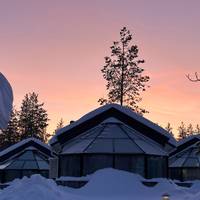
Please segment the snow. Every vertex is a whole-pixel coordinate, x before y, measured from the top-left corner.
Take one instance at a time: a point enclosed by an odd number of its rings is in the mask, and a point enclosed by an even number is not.
[[[35,138],[31,138],[33,137],[29,138],[28,138],[21,141],[11,146],[0,152],[0,157],[10,152],[23,145],[31,141],[32,141],[40,145],[41,146],[50,150],[50,149],[49,145],[46,144]],[[28,146],[27,148],[29,148]]]
[[[12,108],[13,98],[13,94],[11,86],[7,80],[1,72],[0,75],[0,129],[6,128],[9,121],[10,116]]]
[[[0,200],[57,200],[70,200],[74,199],[77,200],[161,200],[161,196],[166,193],[170,195],[170,200],[196,200],[200,199],[200,181],[194,181],[192,186],[189,188],[177,186],[173,181],[161,178],[157,179],[151,179],[158,182],[154,187],[147,187],[141,183],[146,180],[138,175],[123,171],[111,169],[104,169],[96,172],[90,176],[89,175],[90,181],[86,185],[79,189],[70,188],[65,186],[59,186],[52,180],[43,178],[39,175],[34,175],[30,178],[25,177],[21,180],[17,179],[10,183],[10,186],[0,191]]]
[[[114,108],[134,119],[142,123],[155,130],[161,134],[167,136],[165,137],[169,138],[169,142],[173,145],[176,146],[176,141],[167,131],[156,124],[132,111],[131,109],[121,106],[117,104],[107,104],[95,110],[90,112],[82,117],[78,120],[63,128],[59,129],[54,137],[53,136],[49,143],[52,144],[56,142],[57,140],[57,136],[77,126],[90,119],[112,108]]]

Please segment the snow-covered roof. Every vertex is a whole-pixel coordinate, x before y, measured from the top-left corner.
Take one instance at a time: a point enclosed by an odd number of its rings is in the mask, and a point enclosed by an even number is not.
[[[21,141],[13,145],[12,145],[9,147],[0,152],[0,161],[5,160],[3,159],[7,154],[11,155],[14,154],[15,151],[19,152],[18,151],[19,148],[19,151],[26,149],[29,149],[30,151],[30,148],[37,148],[33,145],[36,144],[38,146],[39,146],[49,152],[50,155],[50,146],[35,138],[31,137],[32,138],[28,138]],[[23,147],[22,149],[20,148]]]
[[[24,151],[7,160],[1,164],[0,165],[0,170],[49,170],[48,156],[43,154],[39,151],[35,151],[35,148],[26,148]]]
[[[196,139],[200,141],[200,134],[195,134],[193,135],[192,135],[180,140],[177,144],[177,146],[179,146],[188,142],[194,139]]]
[[[134,112],[130,109],[126,107],[121,106],[117,104],[108,104],[106,105],[101,107],[85,115],[78,120],[63,128],[59,129],[55,135],[56,136],[53,136],[49,143],[52,145],[53,144],[57,142],[58,137],[64,133],[69,131],[74,128],[84,123],[101,114],[112,109],[116,110],[121,113],[122,113],[128,117],[129,117],[138,122],[145,125],[146,126],[167,138],[168,141],[171,145],[176,146],[176,141],[167,131],[156,124],[147,119],[140,115]]]
[[[183,168],[200,167],[200,143],[198,142],[197,142],[192,145],[189,146],[181,151],[178,152],[169,158],[169,167],[174,168],[174,167],[179,168]]]
[[[174,151],[170,153],[169,166],[172,167],[200,167],[200,135],[198,134],[189,136],[188,137],[181,140],[177,143],[177,147]]]
[[[93,128],[85,132],[71,140],[64,145],[61,153],[63,154],[98,153],[126,154],[144,154],[153,155],[166,156],[167,152],[163,148],[163,147],[154,141],[147,137],[113,117],[112,117],[105,120],[100,124]]]
[[[199,142],[200,142],[200,134],[195,134],[197,135],[192,135],[180,140],[180,141],[177,142],[177,145],[175,149],[170,152],[170,156],[172,156],[179,153],[183,151],[185,151],[185,149],[189,148]]]

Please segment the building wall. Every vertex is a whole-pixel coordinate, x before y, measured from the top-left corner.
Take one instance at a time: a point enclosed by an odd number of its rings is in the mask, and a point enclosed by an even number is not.
[[[179,167],[181,168],[169,168],[169,177],[172,179],[183,181],[194,180],[200,179],[200,168],[198,167],[191,168],[187,167],[189,168]]]
[[[59,160],[59,176],[77,176],[75,177],[84,176],[93,173],[98,169],[109,168],[113,168],[127,171],[139,174],[144,177],[149,178],[163,177],[167,177],[168,173],[167,174],[168,168],[168,160],[166,157],[154,156],[139,155],[123,154],[69,154],[67,155],[60,155]]]

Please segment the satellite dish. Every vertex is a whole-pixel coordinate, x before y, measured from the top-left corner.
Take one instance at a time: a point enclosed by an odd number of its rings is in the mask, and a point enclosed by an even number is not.
[[[12,88],[9,82],[8,81],[0,71],[0,129],[2,129],[6,128],[10,118],[11,110],[12,112],[13,95]]]

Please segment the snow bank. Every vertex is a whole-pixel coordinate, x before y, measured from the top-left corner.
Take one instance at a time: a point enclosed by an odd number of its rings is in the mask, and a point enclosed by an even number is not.
[[[170,196],[170,200],[196,200],[200,199],[200,181],[195,181],[193,186],[190,188],[185,188],[175,185],[172,180],[162,179],[155,179],[159,182],[153,187],[147,187],[142,184],[142,181],[146,181],[140,176],[131,173],[118,170],[110,169],[104,169],[98,171],[90,176],[90,182],[83,187],[79,189],[75,189],[67,187],[59,186],[52,180],[44,178],[39,175],[34,175],[30,178],[25,177],[21,180],[17,179],[10,184],[10,186],[0,191],[0,200],[161,200],[161,196],[165,193],[168,193]]]

